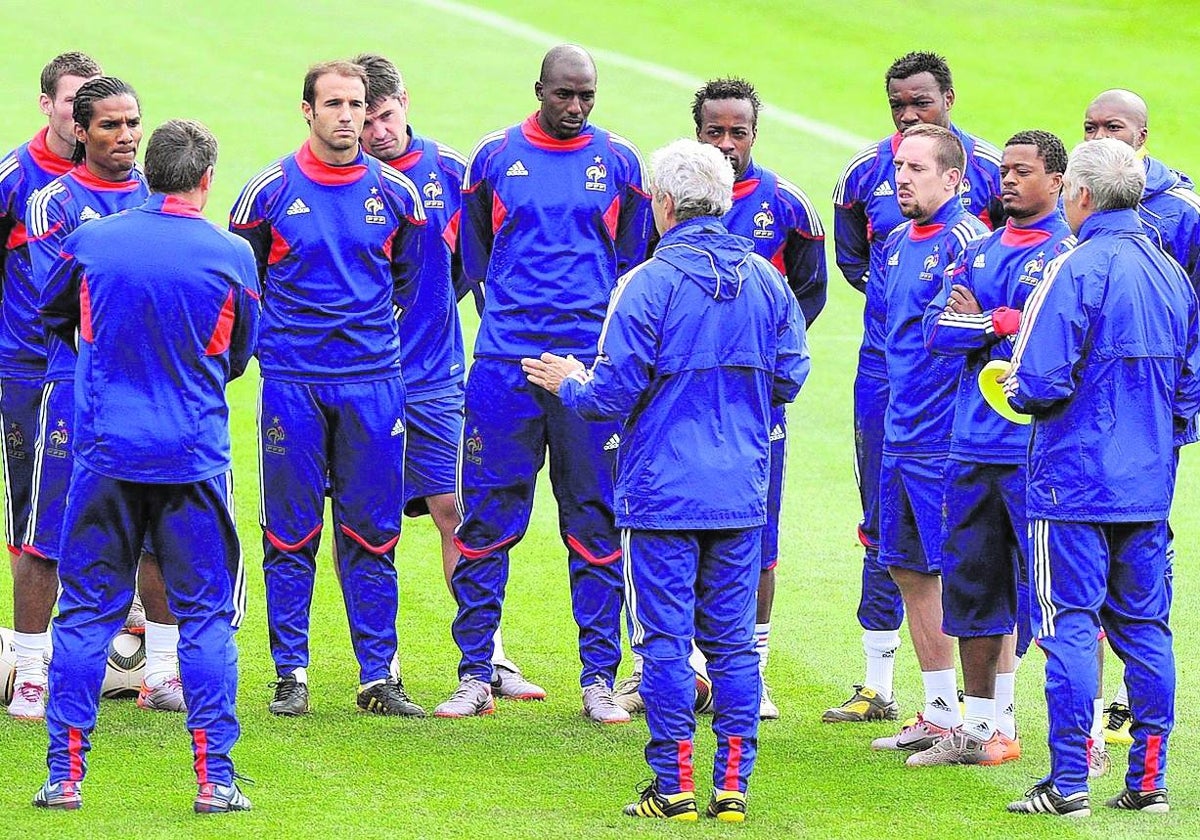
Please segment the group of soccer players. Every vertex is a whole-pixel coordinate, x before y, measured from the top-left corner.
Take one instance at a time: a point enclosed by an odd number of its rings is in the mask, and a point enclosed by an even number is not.
[[[263,560],[270,645],[277,675],[269,711],[283,717],[308,713],[309,619],[326,495],[332,499],[335,561],[360,671],[356,704],[370,714],[424,716],[402,684],[396,627],[398,589],[395,556],[403,515],[430,514],[441,535],[444,576],[458,607],[451,631],[461,651],[458,688],[433,713],[448,718],[493,714],[495,696],[537,701],[546,695],[505,653],[500,628],[510,551],[524,535],[547,451],[580,639],[582,714],[598,723],[623,723],[643,708],[640,662],[618,683],[621,614],[628,577],[611,500],[622,425],[582,419],[528,379],[520,362],[547,349],[591,365],[616,281],[654,251],[650,191],[637,149],[589,120],[598,87],[592,57],[566,44],[547,52],[534,88],[538,110],[520,123],[483,137],[468,159],[411,128],[408,92],[395,65],[377,54],[315,65],[305,77],[301,109],[310,129],[305,145],[255,174],[233,203],[219,272],[230,293],[199,355],[224,360],[216,392],[257,352],[262,379],[258,419]],[[1028,607],[1026,485],[1029,432],[985,404],[976,381],[989,360],[1010,358],[1028,300],[1053,260],[1074,244],[1059,202],[1068,155],[1060,139],[1038,129],[1016,133],[1000,151],[950,123],[955,94],[948,66],[935,54],[911,53],[889,67],[885,81],[896,133],[855,155],[833,194],[837,265],[867,299],[854,402],[864,555],[860,609],[867,675],[850,700],[824,713],[827,723],[899,719],[892,672],[905,613],[925,684],[926,704],[914,722],[872,746],[909,752],[908,764],[996,764],[1020,757],[1013,703],[1014,670],[1038,629]],[[229,636],[242,614],[244,575],[216,480],[228,479],[228,441],[183,473],[137,457],[138,411],[123,404],[130,429],[103,429],[97,390],[113,386],[134,362],[105,356],[102,282],[81,271],[89,256],[104,265],[104,240],[92,221],[139,207],[164,216],[197,216],[211,182],[202,132],[178,126],[160,136],[161,150],[179,150],[196,178],[145,177],[135,163],[143,130],[136,91],[80,53],[63,54],[45,67],[40,103],[50,125],[0,163],[0,204],[6,228],[0,334],[0,412],[5,438],[6,534],[13,558],[17,692],[8,714],[50,723],[50,778],[34,804],[77,808],[99,681],[92,663],[116,614],[128,611],[135,565],[149,658],[139,706],[187,712],[197,759],[197,811],[246,810],[228,754],[238,734],[232,704],[237,658]],[[747,81],[718,78],[694,95],[695,138],[718,149],[734,169],[733,204],[721,221],[780,271],[810,326],[826,303],[824,227],[806,194],[752,159],[761,102]],[[1128,91],[1107,91],[1087,108],[1087,138],[1115,137],[1141,153],[1147,176],[1139,211],[1148,234],[1195,278],[1200,274],[1200,205],[1186,177],[1145,156],[1146,105]],[[104,482],[197,485],[179,506],[199,512],[186,526],[142,505],[113,525],[125,567],[97,571],[82,560],[100,537],[79,524],[116,491]],[[765,685],[788,429],[782,406],[770,419],[770,472],[754,635],[764,720],[780,715]],[[1165,809],[1164,768],[1169,721],[1133,719],[1134,751],[1145,778],[1118,807]],[[204,521],[220,534],[210,546],[229,585],[181,596],[179,532]],[[471,294],[482,319],[469,378],[456,306]],[[1090,758],[1094,773],[1108,768],[1098,699]],[[1040,792],[1026,801],[1041,810],[1079,814],[1071,807]],[[112,460],[112,439],[128,441],[130,469]],[[98,574],[110,575],[117,589],[89,601]],[[152,415],[172,380],[166,373],[143,410]],[[955,637],[964,670],[963,712],[956,694]],[[217,416],[191,405],[188,434]],[[206,604],[228,632],[221,636],[197,615]],[[1119,697],[1110,723],[1129,724],[1128,698]],[[62,577],[53,656],[48,623]],[[743,808],[747,773],[732,780]],[[147,309],[141,329],[156,333]]]

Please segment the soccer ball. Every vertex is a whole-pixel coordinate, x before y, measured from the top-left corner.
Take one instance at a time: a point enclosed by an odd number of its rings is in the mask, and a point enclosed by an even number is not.
[[[713,707],[712,682],[706,675],[696,671],[695,678],[696,696],[694,706],[695,713],[700,714],[712,713]]]
[[[16,666],[16,657],[12,645],[13,630],[0,626],[0,703],[7,706],[13,699],[15,688]]]
[[[137,697],[145,668],[145,637],[122,630],[114,637],[108,647],[105,673],[101,689],[101,697],[108,699],[129,699]]]

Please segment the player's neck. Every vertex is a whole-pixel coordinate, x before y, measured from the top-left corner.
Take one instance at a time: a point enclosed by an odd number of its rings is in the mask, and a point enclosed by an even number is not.
[[[99,180],[114,183],[121,183],[129,180],[131,173],[129,170],[109,170],[99,167],[90,160],[85,157],[83,166],[90,175]]]
[[[1023,218],[1008,217],[1013,228],[1020,229],[1029,228],[1037,225],[1056,212],[1056,207],[1052,207],[1036,215]]]
[[[332,166],[345,166],[356,162],[361,150],[357,144],[350,148],[345,150],[334,149],[314,138],[310,140],[309,147],[314,157],[322,163]]]
[[[69,142],[65,141],[52,130],[46,130],[45,139],[46,146],[51,153],[65,160],[70,160],[73,154],[75,147],[75,140]]]

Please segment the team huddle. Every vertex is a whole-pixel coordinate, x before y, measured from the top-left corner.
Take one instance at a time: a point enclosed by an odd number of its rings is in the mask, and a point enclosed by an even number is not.
[[[109,640],[126,625],[145,632],[146,668],[136,703],[144,709],[183,712],[193,740],[197,813],[249,810],[230,756],[238,737],[236,630],[246,609],[246,580],[234,521],[227,384],[258,358],[262,551],[276,716],[309,713],[309,623],[326,496],[333,506],[333,554],[360,673],[354,702],[367,714],[425,717],[402,683],[395,553],[404,516],[430,515],[440,534],[445,581],[457,605],[458,688],[431,713],[444,719],[493,714],[497,697],[526,702],[547,696],[506,653],[500,629],[510,552],[525,534],[547,453],[579,637],[582,715],[601,725],[647,716],[651,781],[624,813],[636,817],[743,821],[761,721],[780,716],[766,683],[788,431],[786,412],[809,374],[807,334],[826,303],[825,229],[806,194],[751,158],[761,103],[749,82],[717,78],[694,94],[695,137],[656,151],[648,173],[630,141],[591,123],[597,71],[587,51],[565,44],[546,53],[534,91],[539,108],[523,122],[483,137],[468,158],[412,130],[404,79],[388,59],[369,54],[312,66],[302,86],[308,141],[254,175],[233,202],[227,232],[204,220],[218,142],[200,122],[173,119],[154,130],[138,168],[142,115],[135,90],[80,53],[61,54],[42,71],[40,104],[49,126],[0,162],[0,209],[6,234],[0,330],[0,417],[5,433],[6,536],[13,559],[15,686],[9,717],[47,723],[49,778],[33,799],[37,807],[79,809]],[[1166,812],[1166,745],[1173,723],[1169,512],[1180,446],[1195,441],[1200,400],[1200,204],[1187,177],[1145,155],[1146,105],[1130,91],[1105,91],[1087,108],[1084,142],[1071,153],[1048,131],[1019,131],[999,150],[950,123],[955,91],[943,58],[912,52],[889,67],[885,80],[896,133],[854,156],[834,191],[836,264],[867,301],[853,404],[865,554],[859,611],[867,674],[850,699],[824,713],[826,723],[899,719],[892,672],[906,614],[927,697],[919,715],[871,747],[904,752],[909,765],[998,764],[1021,757],[1013,699],[1016,667],[1032,643],[1046,654],[1052,771],[1009,811],[1088,816],[1088,780],[1109,770],[1105,738],[1131,743],[1125,788],[1108,806]],[[717,744],[708,807],[697,808],[693,740],[699,706],[711,707]],[[1099,677],[1104,637],[1125,664],[1125,689],[1105,711]],[[468,377],[457,304],[470,295],[481,317]],[[635,659],[632,674],[619,680],[622,609]],[[966,691],[957,694],[956,639]]]

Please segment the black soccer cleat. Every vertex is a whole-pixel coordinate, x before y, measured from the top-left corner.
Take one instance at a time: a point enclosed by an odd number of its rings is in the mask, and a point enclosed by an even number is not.
[[[1127,788],[1121,794],[1106,801],[1106,807],[1123,810],[1137,810],[1149,813],[1166,813],[1170,811],[1167,793],[1165,788],[1148,791],[1137,791]]]
[[[281,716],[299,716],[309,713],[309,693],[307,684],[297,681],[294,675],[288,675],[273,683],[275,690],[274,697],[269,706],[269,712],[274,715]]]
[[[1007,811],[1011,813],[1038,814],[1046,814],[1074,818],[1088,817],[1091,813],[1089,797],[1086,789],[1064,797],[1048,778],[1029,789],[1023,798],[1007,805]]]
[[[393,716],[416,717],[425,717],[426,711],[408,696],[401,682],[389,677],[385,682],[378,683],[364,690],[360,690],[357,695],[357,704],[360,709],[375,714]]]
[[[625,806],[622,811],[626,816],[679,821],[696,821],[699,817],[693,791],[684,791],[668,795],[660,793],[655,782],[651,781],[639,789],[639,801]]]

